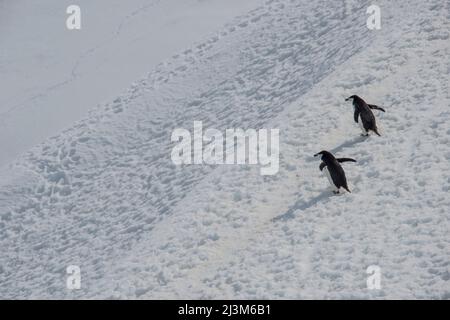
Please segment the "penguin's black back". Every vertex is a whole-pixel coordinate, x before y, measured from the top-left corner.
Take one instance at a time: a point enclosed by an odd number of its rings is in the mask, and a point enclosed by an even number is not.
[[[328,171],[334,184],[337,188],[341,188],[342,187],[346,189],[348,189],[346,177],[344,170],[341,165],[340,165],[336,159],[330,160],[327,164]]]
[[[360,116],[363,124],[363,126],[366,131],[371,130],[375,131],[377,130],[375,117],[373,113],[367,104],[364,100],[356,96],[354,99],[353,103],[355,107],[355,112],[359,113]]]
[[[322,160],[325,164],[332,180],[334,185],[339,189],[339,188],[343,187],[348,190],[347,182],[344,170],[337,159],[330,153],[326,151],[322,151]]]

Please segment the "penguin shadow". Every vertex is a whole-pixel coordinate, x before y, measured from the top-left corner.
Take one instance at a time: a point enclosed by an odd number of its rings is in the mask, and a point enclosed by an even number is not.
[[[285,221],[295,218],[295,214],[294,213],[298,210],[302,211],[307,209],[324,200],[335,196],[337,196],[330,191],[331,190],[326,190],[317,196],[305,202],[305,201],[301,199],[297,200],[295,204],[289,208],[286,212],[272,219],[272,222]]]
[[[365,141],[370,137],[366,136],[358,136],[341,144],[334,148],[330,150],[332,154],[340,153],[343,149],[351,147],[356,145]]]

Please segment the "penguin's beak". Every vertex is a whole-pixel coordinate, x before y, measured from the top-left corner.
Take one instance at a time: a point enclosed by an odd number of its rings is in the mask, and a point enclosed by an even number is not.
[[[316,157],[320,155],[320,153],[318,153],[313,156]]]
[[[346,98],[345,101],[348,101],[352,98],[348,97],[350,98]]]

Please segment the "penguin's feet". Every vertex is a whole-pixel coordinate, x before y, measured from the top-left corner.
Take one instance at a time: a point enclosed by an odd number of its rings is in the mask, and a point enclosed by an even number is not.
[[[361,134],[362,137],[368,137],[369,136],[368,132],[367,134]]]
[[[336,194],[340,194],[340,192],[339,191],[335,191],[334,189],[333,193]]]

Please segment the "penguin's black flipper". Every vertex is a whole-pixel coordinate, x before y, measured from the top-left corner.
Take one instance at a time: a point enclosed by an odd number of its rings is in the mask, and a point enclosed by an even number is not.
[[[386,112],[384,109],[376,105],[368,104],[369,108],[379,110],[383,112]]]
[[[354,115],[354,120],[357,124],[358,122],[358,120],[360,113],[357,109],[358,108],[355,108]]]
[[[340,158],[336,159],[336,160],[341,163],[344,162],[357,162],[356,160],[349,158]]]
[[[320,171],[323,171],[324,167],[326,167],[326,164],[323,162],[322,161],[319,167]]]

